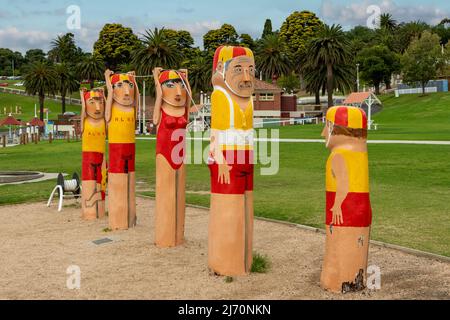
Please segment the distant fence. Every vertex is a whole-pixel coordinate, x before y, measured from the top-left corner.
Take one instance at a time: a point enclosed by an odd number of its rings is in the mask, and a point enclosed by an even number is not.
[[[25,90],[20,89],[4,87],[0,87],[0,92],[1,92],[20,95],[25,96],[32,96],[34,95],[27,94]],[[66,97],[66,103],[70,104],[81,105],[81,100],[76,98]],[[62,101],[62,97],[58,95],[47,95],[46,98],[49,99],[60,102]]]
[[[424,91],[423,90],[422,88],[412,88],[408,89],[398,89],[394,92],[398,93],[398,95],[409,94],[420,94]],[[438,88],[436,87],[426,87],[425,89],[425,93],[434,93],[438,92]]]

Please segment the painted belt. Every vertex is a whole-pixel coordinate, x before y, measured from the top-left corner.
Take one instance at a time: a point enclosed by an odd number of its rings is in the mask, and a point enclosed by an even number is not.
[[[219,132],[219,144],[229,146],[245,146],[254,144],[254,129],[246,130],[233,129],[229,129],[225,130]]]

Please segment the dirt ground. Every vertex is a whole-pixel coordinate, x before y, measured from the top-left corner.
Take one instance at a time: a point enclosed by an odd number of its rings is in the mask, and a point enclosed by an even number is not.
[[[226,283],[223,277],[210,276],[207,267],[207,242],[208,210],[187,208],[186,231],[187,242],[183,247],[165,250],[157,249],[152,243],[154,201],[138,198],[138,228],[124,232],[104,232],[108,221],[84,222],[80,220],[80,209],[65,206],[62,213],[58,213],[55,205],[49,209],[42,203],[4,207],[0,208],[1,223],[0,228],[1,257],[0,268],[0,299],[319,299],[450,299],[450,264],[375,246],[370,247],[370,265],[380,266],[382,274],[381,290],[339,295],[324,292],[319,286],[319,281],[324,241],[324,235],[290,226],[264,221],[255,221],[255,250],[270,257],[272,268],[268,274],[253,274],[248,277],[237,278],[231,283]],[[66,285],[67,277],[66,270],[71,264],[81,267],[81,289],[69,290]],[[107,237],[114,239],[111,243],[96,246],[92,241]]]

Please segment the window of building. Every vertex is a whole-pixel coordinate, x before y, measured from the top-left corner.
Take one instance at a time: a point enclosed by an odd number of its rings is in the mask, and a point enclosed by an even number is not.
[[[259,100],[262,101],[274,101],[274,94],[270,93],[263,93],[261,94],[260,95],[260,96]]]

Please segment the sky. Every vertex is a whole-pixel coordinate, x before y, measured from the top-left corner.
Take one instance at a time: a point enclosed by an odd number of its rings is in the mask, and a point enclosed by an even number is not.
[[[295,11],[309,10],[316,13],[318,17],[329,24],[340,24],[347,30],[356,25],[368,25],[378,13],[390,12],[398,22],[416,20],[420,20],[433,24],[439,23],[443,18],[450,17],[450,1],[440,0],[273,0],[229,0],[225,1],[201,0],[42,0],[0,0],[0,46],[24,53],[29,49],[38,48],[48,51],[52,39],[59,35],[69,32],[74,33],[77,43],[84,51],[91,52],[94,43],[98,38],[99,32],[105,23],[119,23],[132,28],[137,35],[141,35],[147,28],[162,27],[187,30],[191,33],[197,46],[202,46],[202,36],[209,30],[218,28],[224,23],[231,23],[239,34],[246,33],[257,39],[261,36],[265,20],[270,17],[274,29],[278,29],[289,14]],[[79,9],[80,15],[73,15],[76,11],[66,12],[74,6]]]

